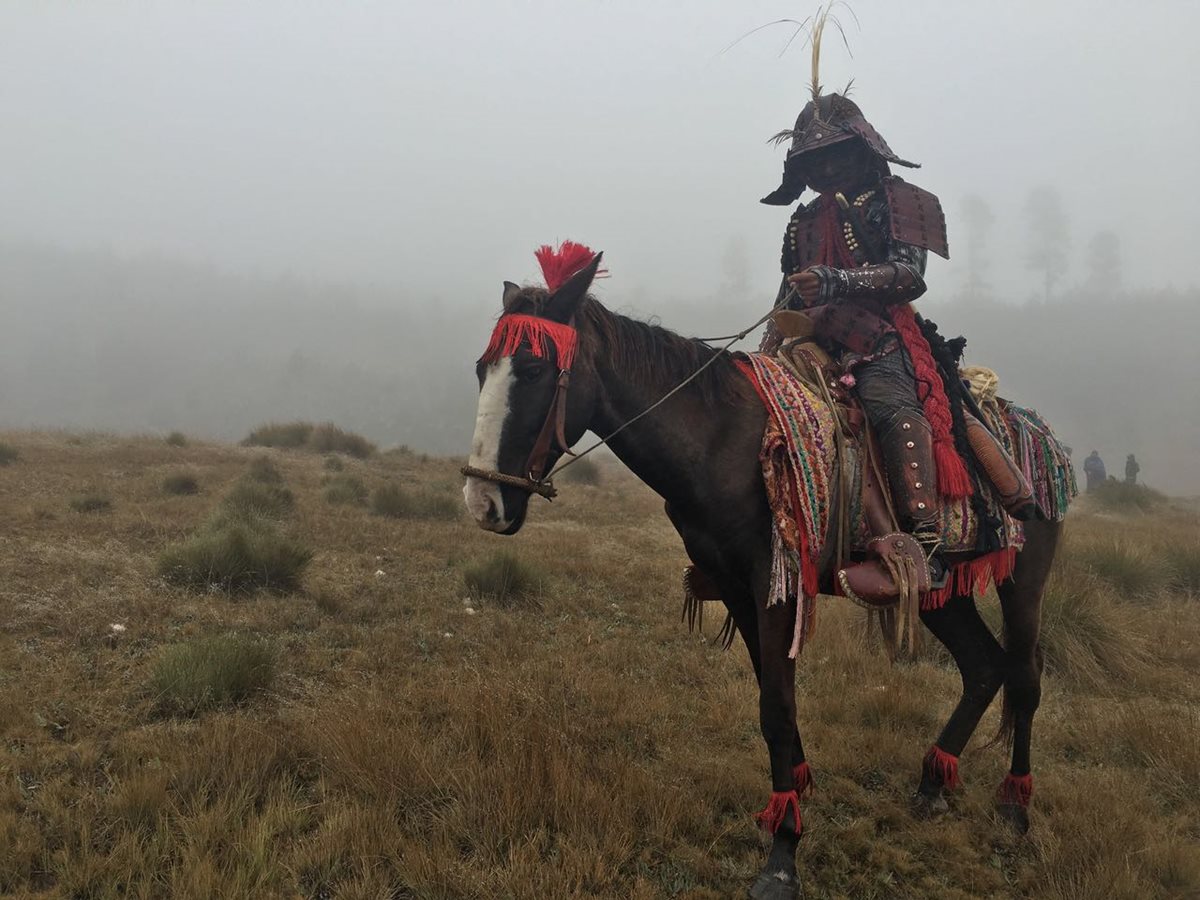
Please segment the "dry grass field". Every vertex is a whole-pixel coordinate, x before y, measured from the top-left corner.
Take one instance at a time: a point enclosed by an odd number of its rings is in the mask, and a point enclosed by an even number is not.
[[[715,898],[741,895],[758,870],[767,844],[749,820],[770,789],[752,676],[741,644],[725,654],[711,642],[723,619],[712,606],[701,638],[679,624],[681,547],[653,495],[615,467],[602,466],[598,484],[565,484],[553,505],[535,501],[526,529],[512,540],[481,533],[459,510],[457,463],[394,451],[358,458],[148,438],[13,432],[0,436],[0,895],[21,898]],[[1142,898],[1200,896],[1200,535],[1196,513],[1174,505],[1148,514],[1104,511],[1079,504],[1044,614],[1048,673],[1034,743],[1036,791],[1032,834],[1013,836],[989,811],[1007,756],[985,742],[998,721],[993,708],[961,764],[966,790],[943,820],[916,821],[907,810],[922,756],[957,697],[958,675],[932,647],[894,667],[864,643],[861,613],[829,597],[797,677],[802,732],[818,781],[799,858],[807,897],[933,897]],[[265,591],[218,567],[262,550],[274,565]],[[211,550],[212,586],[185,577],[184,562]],[[511,552],[505,595],[495,595],[494,553]]]

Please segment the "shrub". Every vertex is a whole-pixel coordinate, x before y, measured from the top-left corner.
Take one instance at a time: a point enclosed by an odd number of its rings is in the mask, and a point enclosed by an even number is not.
[[[1118,592],[1118,599],[1137,599],[1153,595],[1167,585],[1169,573],[1160,559],[1152,555],[1146,547],[1119,538],[1109,540],[1095,540],[1082,549],[1078,557],[1090,570],[1110,584]]]
[[[281,472],[270,458],[264,455],[256,457],[250,464],[245,475],[247,479],[264,484],[282,484],[284,480]]]
[[[560,477],[570,483],[597,485],[601,482],[602,472],[601,466],[589,458],[584,458],[570,464],[562,473]]]
[[[165,493],[175,495],[193,495],[199,493],[199,483],[195,475],[185,472],[178,472],[167,476],[163,481],[162,488]]]
[[[236,483],[223,499],[218,512],[218,519],[231,519],[237,521],[248,521],[261,518],[274,519],[282,518],[291,511],[294,505],[294,494],[284,485],[243,479]]]
[[[150,687],[157,709],[166,713],[193,716],[207,709],[243,702],[257,692],[267,689],[273,681],[276,664],[276,653],[270,644],[246,636],[224,635],[167,647],[154,664]]]
[[[1109,479],[1088,492],[1087,496],[1094,498],[1099,505],[1112,511],[1121,512],[1149,512],[1166,504],[1168,498],[1160,492],[1141,484],[1131,484],[1113,479]]]
[[[329,453],[338,452],[362,459],[371,456],[375,451],[375,446],[358,434],[342,430],[331,423],[325,423],[314,427],[307,442],[307,448],[317,453]]]
[[[158,573],[169,583],[200,591],[217,589],[232,593],[244,593],[259,589],[283,592],[294,590],[298,585],[303,572],[313,557],[312,551],[282,534],[268,523],[222,520],[218,519],[200,530],[190,538],[167,548],[158,557]]]
[[[386,485],[376,489],[371,498],[371,507],[374,514],[395,518],[407,518],[452,520],[458,517],[461,510],[460,503],[454,498],[445,494],[428,491],[407,491],[395,485]]]
[[[0,466],[6,466],[18,460],[20,455],[16,448],[6,443],[0,442]]]
[[[486,600],[501,606],[535,605],[531,596],[536,589],[537,579],[533,570],[510,553],[498,552],[486,559],[476,562],[465,569],[463,575],[465,585],[471,597],[477,600]]]
[[[173,431],[166,436],[165,441],[168,445],[176,447],[183,447],[188,445],[188,439],[181,431]]]
[[[368,496],[369,492],[366,486],[358,477],[351,475],[340,475],[331,479],[325,489],[324,495],[327,502],[335,504],[361,504],[365,502]]]
[[[70,508],[79,513],[102,513],[111,511],[112,502],[109,497],[95,493],[86,493],[73,496],[69,502]]]
[[[328,471],[339,472],[343,471],[345,467],[341,458],[335,455],[330,454],[325,457],[323,463],[323,468]]]
[[[303,447],[308,441],[314,427],[311,423],[300,421],[288,423],[266,423],[253,430],[241,443],[245,446],[260,446],[278,448],[293,449]]]

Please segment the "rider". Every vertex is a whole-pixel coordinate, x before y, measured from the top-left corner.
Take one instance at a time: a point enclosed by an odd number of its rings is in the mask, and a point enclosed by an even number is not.
[[[781,300],[790,292],[789,308],[803,309],[813,324],[813,333],[847,373],[879,442],[899,526],[917,539],[929,560],[932,587],[943,583],[945,567],[936,553],[938,497],[964,497],[972,488],[955,447],[947,398],[927,343],[908,305],[926,291],[924,275],[928,251],[948,257],[945,221],[937,196],[891,175],[889,164],[917,166],[896,156],[853,101],[834,93],[819,95],[805,106],[792,130],[780,136],[791,139],[781,186],[761,201],[770,205],[790,205],[809,187],[820,195],[812,202],[800,205],[790,219],[783,242]],[[770,326],[761,349],[772,353],[781,342],[778,332]]]

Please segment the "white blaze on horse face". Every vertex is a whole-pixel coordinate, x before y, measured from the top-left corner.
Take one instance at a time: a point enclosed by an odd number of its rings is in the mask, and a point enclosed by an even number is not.
[[[511,357],[504,357],[488,367],[480,393],[472,450],[468,464],[472,467],[493,472],[497,471],[501,437],[510,412],[511,391],[515,380]],[[466,505],[480,527],[494,531],[503,531],[511,524],[505,517],[502,496],[498,485],[480,478],[468,477],[464,489]]]

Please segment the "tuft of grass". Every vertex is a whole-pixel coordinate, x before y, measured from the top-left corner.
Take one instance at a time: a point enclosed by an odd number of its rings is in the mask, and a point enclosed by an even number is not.
[[[173,495],[196,495],[200,489],[198,479],[194,474],[187,472],[176,472],[165,477],[162,484],[162,488],[165,493]]]
[[[602,478],[602,471],[601,466],[589,458],[584,458],[572,463],[558,476],[569,483],[592,485],[600,485]]]
[[[176,447],[183,447],[188,445],[188,439],[181,431],[173,431],[168,434],[164,440],[168,445]]]
[[[360,435],[343,430],[332,423],[315,424],[308,422],[296,421],[288,423],[268,423],[258,427],[241,442],[245,446],[259,446],[286,449],[303,449],[318,453],[342,453],[358,458],[367,458],[375,452],[376,447]]]
[[[339,472],[343,471],[345,467],[343,460],[340,457],[330,454],[324,457],[323,468],[328,471]]]
[[[468,566],[463,573],[464,584],[471,597],[477,600],[491,602],[503,607],[536,606],[533,596],[539,580],[534,570],[511,553],[501,551]]]
[[[159,712],[192,717],[206,710],[243,702],[255,694],[268,688],[273,681],[276,667],[276,652],[271,644],[247,636],[223,635],[167,647],[154,663],[149,688]]]
[[[282,534],[267,522],[218,520],[201,529],[191,537],[168,547],[158,556],[157,571],[169,583],[199,591],[221,590],[230,593],[245,593],[260,589],[283,593],[298,588],[303,572],[314,556],[311,550]]]
[[[89,514],[110,512],[113,504],[111,498],[102,494],[89,492],[71,497],[69,501],[70,508],[75,512]]]
[[[375,446],[360,435],[340,429],[331,423],[324,423],[313,428],[307,442],[307,449],[320,453],[343,453],[356,458],[364,459],[371,456],[376,450]]]
[[[241,521],[251,521],[257,519],[281,519],[293,509],[295,500],[292,491],[281,484],[267,483],[244,479],[237,482],[234,487],[223,497],[217,517]]]
[[[9,444],[0,441],[0,466],[6,466],[18,460],[20,455],[16,448]]]
[[[373,492],[371,499],[371,510],[377,515],[395,518],[431,519],[449,521],[458,518],[461,510],[459,502],[454,498],[445,494],[431,491],[408,491],[396,485],[384,485]]]
[[[1103,687],[1130,680],[1143,671],[1147,660],[1145,650],[1130,609],[1115,599],[1102,580],[1089,572],[1080,570],[1069,563],[1056,567],[1049,580],[1043,598],[1040,641],[1048,671],[1071,682],[1088,687]]]
[[[284,480],[282,473],[268,456],[262,455],[252,460],[245,474],[245,478],[258,483],[280,485]]]
[[[290,449],[302,448],[308,441],[314,427],[311,422],[295,421],[288,423],[266,423],[253,430],[241,443],[245,446],[257,446]]]
[[[1168,584],[1170,573],[1162,559],[1151,551],[1146,545],[1128,540],[1123,537],[1114,537],[1107,540],[1099,539],[1091,541],[1079,552],[1078,557],[1086,567],[1109,584],[1122,599],[1141,600],[1152,597]]]
[[[1101,506],[1114,512],[1151,512],[1166,505],[1167,496],[1142,484],[1131,484],[1113,479],[1109,479],[1088,492],[1087,496],[1092,498]]]
[[[330,479],[325,489],[324,495],[327,502],[334,504],[358,505],[366,502],[369,494],[368,489],[361,479],[353,475],[340,475]]]
[[[1173,591],[1193,596],[1200,596],[1200,540],[1178,540],[1166,544],[1161,550],[1169,571],[1168,587]]]

